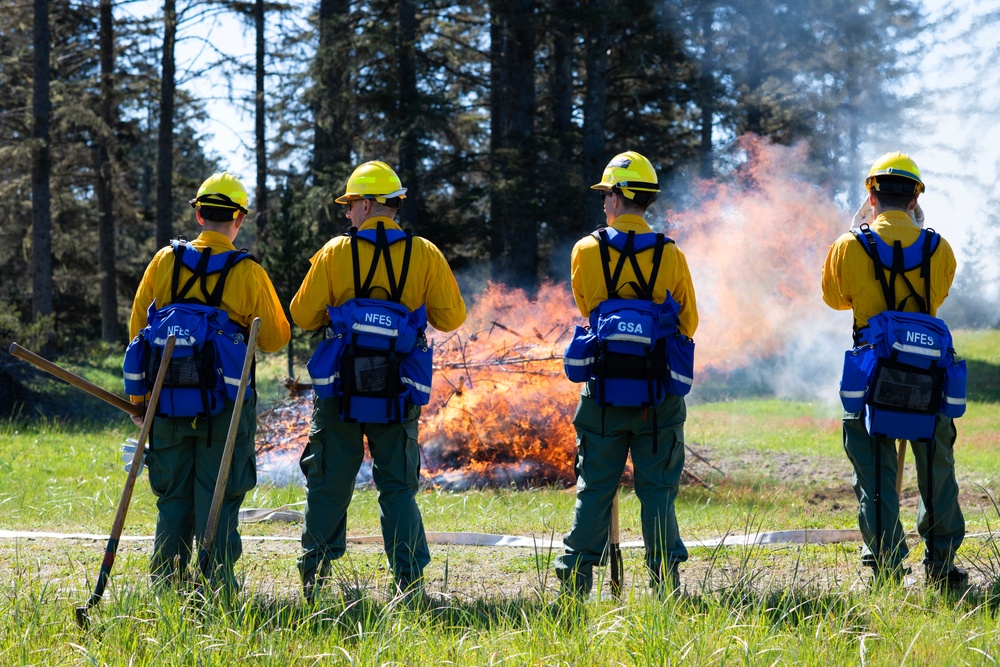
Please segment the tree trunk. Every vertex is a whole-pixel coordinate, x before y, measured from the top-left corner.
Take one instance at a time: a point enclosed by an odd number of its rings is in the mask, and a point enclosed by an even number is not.
[[[256,52],[255,137],[256,167],[256,196],[257,258],[262,261],[268,247],[268,203],[267,180],[266,122],[265,87],[265,13],[264,0],[255,0],[254,9],[254,18],[256,33]]]
[[[120,333],[118,315],[116,268],[115,225],[113,205],[111,146],[117,126],[114,84],[114,29],[112,9],[112,0],[100,0],[99,32],[101,75],[101,89],[100,112],[102,123],[96,146],[96,190],[99,212],[99,243],[100,299],[102,330],[102,339],[106,342],[118,342]]]
[[[397,49],[397,61],[399,85],[398,120],[400,125],[399,138],[399,175],[403,185],[408,189],[405,205],[400,211],[399,218],[400,223],[407,228],[416,231],[420,201],[420,193],[417,170],[419,144],[417,126],[417,94],[415,52],[416,30],[416,9],[415,0],[400,0]]]
[[[489,248],[493,275],[495,279],[533,291],[538,283],[538,241],[535,170],[534,121],[534,9],[532,0],[497,0],[491,4],[491,152],[492,174],[490,211],[491,223]]]
[[[605,132],[607,93],[606,73],[607,75],[609,41],[607,21],[599,19],[591,31],[587,43],[587,50],[585,58],[586,88],[584,100],[583,149],[582,169],[583,183],[594,183],[599,181],[605,165],[611,156],[607,154]],[[602,208],[596,198],[584,206],[583,233],[591,231],[607,222]],[[592,16],[603,17],[607,12],[607,0],[596,0],[589,3]]]
[[[706,3],[699,15],[700,30],[704,47],[699,90],[701,113],[700,144],[699,148],[700,164],[700,176],[705,179],[713,179],[714,173],[713,128],[715,105],[715,85],[713,31],[714,8],[713,3]]]
[[[33,54],[34,76],[33,88],[32,169],[32,210],[33,314],[36,318],[53,314],[53,295],[50,180],[51,165],[50,138],[51,104],[50,95],[50,47],[49,0],[34,0]]]
[[[173,231],[172,221],[173,213],[173,190],[172,186],[173,168],[173,133],[175,86],[175,68],[174,51],[176,35],[176,17],[175,0],[164,0],[164,33],[161,63],[160,120],[159,127],[157,165],[156,240],[157,249],[169,244]]]
[[[316,88],[313,168],[314,182],[324,191],[323,204],[319,207],[317,229],[322,238],[332,237],[338,232],[340,216],[333,201],[343,187],[350,170],[352,135],[348,132],[344,99],[350,89],[345,72],[347,70],[337,52],[338,40],[348,40],[349,36],[345,29],[350,5],[349,0],[319,0],[319,48],[314,61],[314,79]]]
[[[567,240],[577,229],[582,211],[579,194],[576,190],[579,186],[579,180],[568,177],[573,160],[575,138],[572,119],[573,107],[573,47],[576,0],[555,0],[551,21],[552,47],[549,76],[551,102],[552,160],[557,172],[565,175],[541,186],[539,190],[548,193],[545,209],[552,226],[551,236],[555,239]]]

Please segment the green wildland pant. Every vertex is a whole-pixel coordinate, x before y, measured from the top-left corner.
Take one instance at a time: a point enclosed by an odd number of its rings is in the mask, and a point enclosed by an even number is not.
[[[191,559],[194,538],[203,539],[234,405],[228,401],[223,411],[210,419],[189,417],[155,418],[150,437],[151,447],[147,457],[151,490],[156,497],[157,515],[151,570],[154,582],[171,577],[179,570],[183,576]],[[231,464],[211,555],[211,582],[233,588],[236,584],[233,565],[243,553],[238,527],[238,513],[246,493],[256,486],[255,441],[256,428],[256,394],[243,403]]]
[[[415,499],[418,487],[420,465],[417,438],[420,406],[413,406],[402,424],[369,424],[344,422],[339,415],[339,398],[315,399],[309,438],[299,463],[307,481],[307,502],[302,540],[303,552],[297,562],[304,584],[312,580],[324,563],[340,558],[346,551],[347,513],[363,458],[365,437],[372,457],[372,476],[377,489],[384,548],[397,585],[403,590],[421,583],[422,572],[431,560],[420,512]]]
[[[588,593],[592,585],[593,567],[604,562],[607,553],[613,496],[617,491],[629,452],[632,457],[635,493],[641,504],[641,521],[646,565],[653,574],[660,573],[665,559],[669,568],[687,560],[688,553],[681,539],[675,513],[675,503],[685,458],[683,427],[686,416],[686,408],[683,397],[669,396],[654,408],[628,407],[601,407],[588,394],[581,397],[574,419],[578,449],[576,462],[577,494],[573,527],[564,540],[566,552],[557,558],[555,566],[557,577],[580,593]]]
[[[899,567],[908,554],[904,532],[899,519],[899,500],[895,487],[897,468],[896,440],[869,436],[863,419],[845,413],[843,424],[844,447],[854,469],[852,483],[859,502],[859,525],[863,536],[862,563],[875,569]],[[920,499],[917,511],[917,530],[926,543],[924,564],[932,573],[943,574],[949,570],[965,534],[965,522],[958,500],[958,486],[955,474],[953,448],[956,438],[956,429],[952,419],[939,413],[933,440],[912,442]],[[876,503],[876,476],[879,480],[878,496],[882,502]],[[881,512],[881,535],[878,534],[878,512]],[[875,465],[877,448],[878,452],[880,466]]]

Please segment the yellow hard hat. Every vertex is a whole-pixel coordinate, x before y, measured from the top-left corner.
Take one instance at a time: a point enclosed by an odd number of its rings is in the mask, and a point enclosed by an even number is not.
[[[248,214],[248,196],[246,190],[240,180],[226,171],[214,174],[204,181],[198,191],[196,198],[189,201],[190,205],[196,209],[207,207],[227,209],[233,210],[233,219],[237,218],[239,213]]]
[[[620,189],[625,197],[629,199],[635,199],[635,192],[659,193],[657,176],[654,168],[648,159],[635,151],[626,151],[615,156],[607,165],[604,171],[600,182],[591,186],[591,189],[603,190]],[[651,193],[649,199],[650,203],[653,197]]]
[[[865,181],[866,190],[893,194],[921,194],[925,189],[918,166],[909,156],[897,151],[884,154],[874,162]],[[911,193],[910,189],[896,184],[888,188],[886,183],[879,184],[879,176],[903,178],[915,182]]]
[[[337,203],[345,204],[358,199],[374,199],[382,204],[386,204],[388,199],[397,198],[404,199],[407,189],[402,187],[400,179],[389,165],[380,161],[369,161],[357,167],[348,179],[344,195],[335,199]]]

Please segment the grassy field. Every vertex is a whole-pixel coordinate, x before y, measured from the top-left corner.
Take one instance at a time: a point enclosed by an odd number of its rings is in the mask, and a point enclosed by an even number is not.
[[[970,365],[970,409],[959,423],[956,463],[970,535],[959,554],[975,583],[964,597],[945,596],[922,586],[920,541],[909,538],[915,584],[870,591],[863,579],[858,543],[691,549],[691,560],[682,567],[683,595],[663,601],[648,594],[639,549],[626,550],[625,600],[597,597],[581,607],[553,604],[556,588],[549,549],[433,546],[428,588],[439,597],[431,609],[417,609],[388,594],[389,578],[379,544],[356,544],[337,565],[332,584],[314,607],[301,601],[295,566],[300,524],[262,523],[244,525],[245,555],[237,568],[246,580],[244,592],[234,600],[203,603],[187,595],[151,592],[146,581],[149,540],[125,541],[120,548],[108,593],[92,614],[89,632],[75,627],[73,608],[87,600],[104,551],[104,539],[9,538],[1,540],[0,665],[267,665],[370,664],[428,665],[911,664],[995,664],[1000,657],[1000,547],[987,536],[1000,520],[990,497],[1000,497],[1000,332],[970,332],[956,338]],[[677,513],[685,540],[794,528],[856,528],[856,501],[850,486],[850,467],[840,445],[840,425],[830,407],[761,398],[691,405],[686,431],[689,469],[711,487],[692,484],[683,487]],[[134,430],[131,423],[74,390],[39,379],[32,389],[51,402],[0,425],[0,530],[107,535],[125,478],[117,448]],[[452,493],[429,489],[418,496],[428,531],[469,531],[560,538],[571,522],[574,495],[565,489],[489,490]],[[151,536],[155,519],[153,499],[143,477],[137,487],[124,532],[131,536]],[[120,391],[116,357],[97,347],[75,369],[110,389]],[[350,535],[379,533],[376,493],[363,489],[351,503]],[[259,485],[246,500],[246,507],[276,507],[305,499],[302,487]],[[639,540],[639,505],[627,489],[621,503],[624,540]],[[265,403],[281,396],[273,380],[283,374],[284,360],[273,358],[260,364]],[[904,527],[913,529],[917,494],[911,464],[904,480]],[[47,408],[73,402],[58,418]]]

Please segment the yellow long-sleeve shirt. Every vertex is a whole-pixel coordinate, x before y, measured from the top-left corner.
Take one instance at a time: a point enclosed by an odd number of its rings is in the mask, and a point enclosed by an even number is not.
[[[434,244],[420,237],[413,236],[411,258],[400,302],[410,310],[426,305],[428,321],[434,328],[445,332],[455,330],[466,320],[466,307],[453,274],[444,256]],[[318,329],[328,321],[327,306],[339,306],[355,296],[352,252],[349,237],[342,235],[333,238],[310,259],[311,267],[290,305],[290,312],[296,325],[305,330]],[[374,245],[365,241],[359,241],[358,246],[361,278],[366,277],[374,255]],[[390,256],[397,281],[402,267],[405,242],[398,242],[390,245]],[[385,262],[380,260],[371,285],[388,291],[389,283]],[[386,229],[401,229],[391,218],[378,216],[362,222],[361,230],[374,229],[381,220]]]
[[[868,319],[898,304],[887,305],[872,261],[852,232],[842,234],[830,248],[822,273],[823,299],[830,307],[839,310],[853,309],[855,328],[866,327]],[[943,236],[930,261],[930,295],[929,314],[934,316],[948,295],[956,270],[956,260],[952,249]],[[917,239],[921,231],[905,211],[889,210],[878,216],[871,225],[871,230],[885,241],[891,244],[898,240],[904,248],[911,246]],[[923,298],[925,291],[925,284],[918,268],[905,273],[917,294]],[[910,293],[902,278],[898,276],[895,287],[897,300],[901,300]],[[919,306],[913,298],[906,300],[903,310],[916,312]],[[885,275],[888,280],[889,274],[887,269]]]
[[[685,256],[674,243],[665,245],[656,281],[653,287],[653,302],[662,303],[668,290],[680,306],[678,328],[683,335],[693,337],[698,325],[698,318],[694,288]],[[591,234],[576,243],[571,255],[571,284],[576,303],[582,315],[587,318],[596,306],[609,298],[604,273],[598,240]],[[640,215],[624,214],[616,218],[611,227],[619,232],[651,233],[651,229]],[[648,249],[637,254],[637,261],[644,278],[648,278],[652,269],[653,249]],[[618,283],[619,287],[636,279],[630,263],[626,261]],[[622,298],[638,298],[629,287],[623,287],[618,295]],[[615,267],[620,253],[612,247],[610,251],[611,267]]]
[[[277,352],[290,341],[290,326],[267,273],[257,262],[246,260],[234,265],[227,277],[220,306],[234,323],[248,328],[255,316],[261,318],[258,347],[265,352]],[[155,298],[158,309],[171,303],[172,278],[175,258],[172,247],[168,246],[159,250],[147,267],[134,299],[130,321],[130,335],[133,339],[147,323],[147,309]],[[223,233],[205,230],[191,244],[198,249],[211,248],[214,254],[237,249]],[[205,299],[199,281],[195,281],[187,295],[195,298]],[[181,287],[194,274],[186,267],[181,267],[179,283]],[[207,277],[207,288],[212,291],[219,280],[217,274]]]

